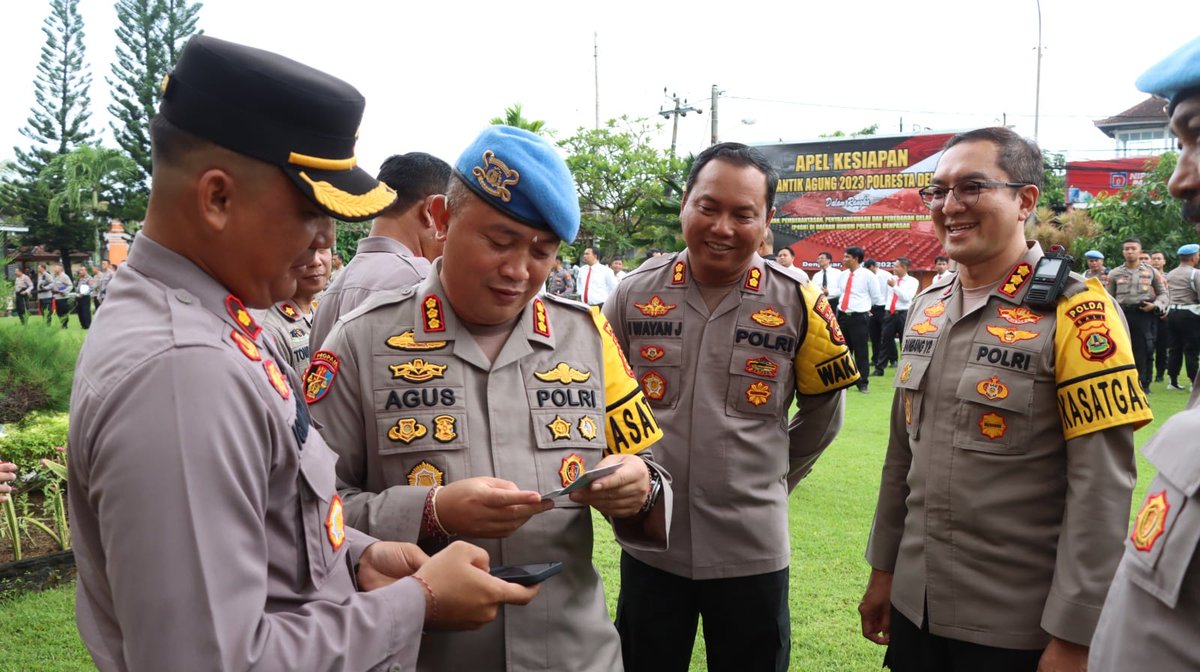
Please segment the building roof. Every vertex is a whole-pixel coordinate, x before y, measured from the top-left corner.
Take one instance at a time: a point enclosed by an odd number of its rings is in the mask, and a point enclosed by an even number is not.
[[[1093,122],[1096,127],[1110,137],[1115,137],[1115,132],[1120,129],[1141,128],[1159,128],[1169,125],[1170,120],[1165,110],[1166,101],[1153,95],[1136,105],[1114,116]]]

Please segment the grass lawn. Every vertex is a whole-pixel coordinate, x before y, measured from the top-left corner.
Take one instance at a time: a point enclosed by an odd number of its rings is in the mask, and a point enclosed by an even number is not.
[[[889,387],[876,380],[869,395],[849,392],[844,430],[791,497],[792,562],[791,569],[792,670],[826,672],[879,670],[884,650],[861,638],[856,608],[869,572],[863,553],[874,507],[886,442],[886,429],[891,397]],[[18,597],[0,604],[0,641],[6,644],[0,663],[0,672],[34,670],[47,671],[92,669],[73,626],[73,589],[69,587]],[[611,611],[614,607],[619,584],[618,549],[608,534],[597,534],[595,561],[605,581]],[[1188,395],[1184,392],[1169,392],[1159,383],[1150,399],[1157,417],[1153,424],[1136,433],[1139,447],[1169,415],[1183,409]],[[1139,479],[1133,501],[1140,502],[1154,471],[1139,455]],[[702,646],[698,641],[691,670],[705,670]],[[600,521],[596,530],[606,529]]]

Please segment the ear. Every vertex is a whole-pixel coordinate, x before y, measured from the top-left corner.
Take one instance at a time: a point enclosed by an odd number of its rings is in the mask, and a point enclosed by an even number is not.
[[[435,228],[435,221],[432,210],[434,202],[439,199],[445,202],[445,195],[432,194],[425,197],[421,206],[419,215],[423,228],[430,229]]]
[[[776,208],[772,207],[767,214],[766,219],[765,228],[769,226],[770,222],[774,219],[776,212]]]
[[[227,227],[231,218],[233,196],[236,190],[234,180],[230,173],[220,168],[213,168],[202,173],[196,183],[196,203],[200,217],[212,232],[221,232]]]
[[[1029,218],[1036,208],[1040,193],[1039,187],[1033,185],[1027,185],[1019,190],[1018,195],[1020,202],[1020,219],[1023,222]]]
[[[441,242],[445,241],[449,226],[450,212],[448,206],[448,201],[445,195],[434,195],[429,202],[427,210],[432,219],[432,223],[435,231],[435,239]]]
[[[680,215],[682,216],[683,212],[686,207],[689,195],[690,192],[684,191],[681,197],[681,202]]]

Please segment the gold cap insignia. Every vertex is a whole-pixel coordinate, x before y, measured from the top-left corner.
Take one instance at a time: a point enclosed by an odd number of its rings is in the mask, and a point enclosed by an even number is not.
[[[770,327],[777,327],[783,325],[785,321],[784,317],[776,310],[772,307],[757,311],[751,315],[751,319],[755,322],[763,326]]]
[[[582,438],[590,441],[596,438],[597,432],[597,424],[590,416],[582,416],[577,424],[577,428]]]
[[[390,440],[409,444],[413,441],[426,435],[428,430],[425,426],[420,423],[414,418],[404,418],[398,420],[395,426],[389,429],[387,435]]]
[[[557,382],[565,385],[578,382],[585,382],[590,379],[591,373],[573,368],[564,362],[560,362],[553,368],[544,372],[534,372],[535,377],[544,382]]]
[[[423,460],[413,467],[407,474],[407,481],[410,486],[425,487],[432,487],[444,485],[444,472],[431,463]]]
[[[658,295],[654,295],[645,303],[634,303],[635,307],[639,309],[642,314],[649,317],[660,317],[665,315],[677,307],[677,304],[666,304]]]
[[[552,440],[570,439],[570,434],[571,424],[559,415],[556,415],[554,420],[546,425],[551,430]]]
[[[395,365],[389,365],[393,379],[400,378],[412,382],[425,382],[437,378],[442,378],[449,365],[441,365],[430,363],[418,357],[408,362]]]
[[[1003,437],[1007,430],[1007,423],[1004,417],[998,413],[990,412],[983,415],[978,423],[982,434],[991,440]]]
[[[434,439],[442,443],[447,443],[457,438],[456,425],[456,418],[449,415],[440,415],[433,418],[434,426]]]
[[[997,338],[1001,342],[1007,344],[1012,344],[1021,341],[1035,339],[1039,334],[1036,332],[1032,332],[1009,327],[990,325],[986,325],[986,331]]]
[[[756,406],[760,406],[766,404],[772,394],[768,385],[760,381],[756,381],[749,386],[746,391],[746,397],[749,402]]]
[[[583,458],[575,453],[571,454],[563,458],[559,471],[563,488],[574,482],[585,470]]]
[[[1148,552],[1152,550],[1154,544],[1164,531],[1170,505],[1165,490],[1149,496],[1135,518],[1131,540],[1138,551]]]
[[[484,191],[493,196],[498,197],[504,202],[509,202],[512,196],[508,186],[514,186],[519,182],[520,176],[519,172],[510,168],[501,160],[495,157],[494,152],[489,149],[484,152],[482,158],[483,167],[476,166],[472,169],[472,173]]]
[[[990,400],[1006,399],[1009,395],[1008,387],[999,380],[998,376],[994,375],[987,380],[979,382],[976,387],[978,393]]]
[[[414,335],[414,330],[410,329],[399,334],[390,337],[384,342],[387,346],[393,349],[405,351],[420,351],[440,349],[446,346],[447,341],[438,341],[416,342]]]
[[[644,392],[647,398],[658,401],[664,399],[667,384],[664,378],[656,371],[650,371],[642,377],[641,381]]]
[[[344,509],[342,500],[339,495],[334,495],[325,522],[328,537],[334,552],[338,551],[345,541],[346,537],[344,529]]]

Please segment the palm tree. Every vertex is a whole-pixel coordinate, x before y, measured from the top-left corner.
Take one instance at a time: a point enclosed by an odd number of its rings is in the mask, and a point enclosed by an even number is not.
[[[137,179],[138,165],[122,152],[97,145],[83,144],[70,152],[56,156],[43,170],[41,178],[62,187],[56,190],[49,203],[49,219],[56,226],[64,225],[64,210],[69,213],[89,213],[84,223],[91,220],[96,253],[100,251],[100,224],[94,220],[108,206],[100,198],[102,192],[118,181]],[[62,249],[65,267],[69,273],[68,249]]]
[[[515,103],[510,107],[506,108],[504,116],[492,118],[489,123],[492,125],[505,125],[523,129],[541,135],[549,134],[545,126],[545,122],[541,120],[528,120],[523,115],[522,105],[519,103]]]

